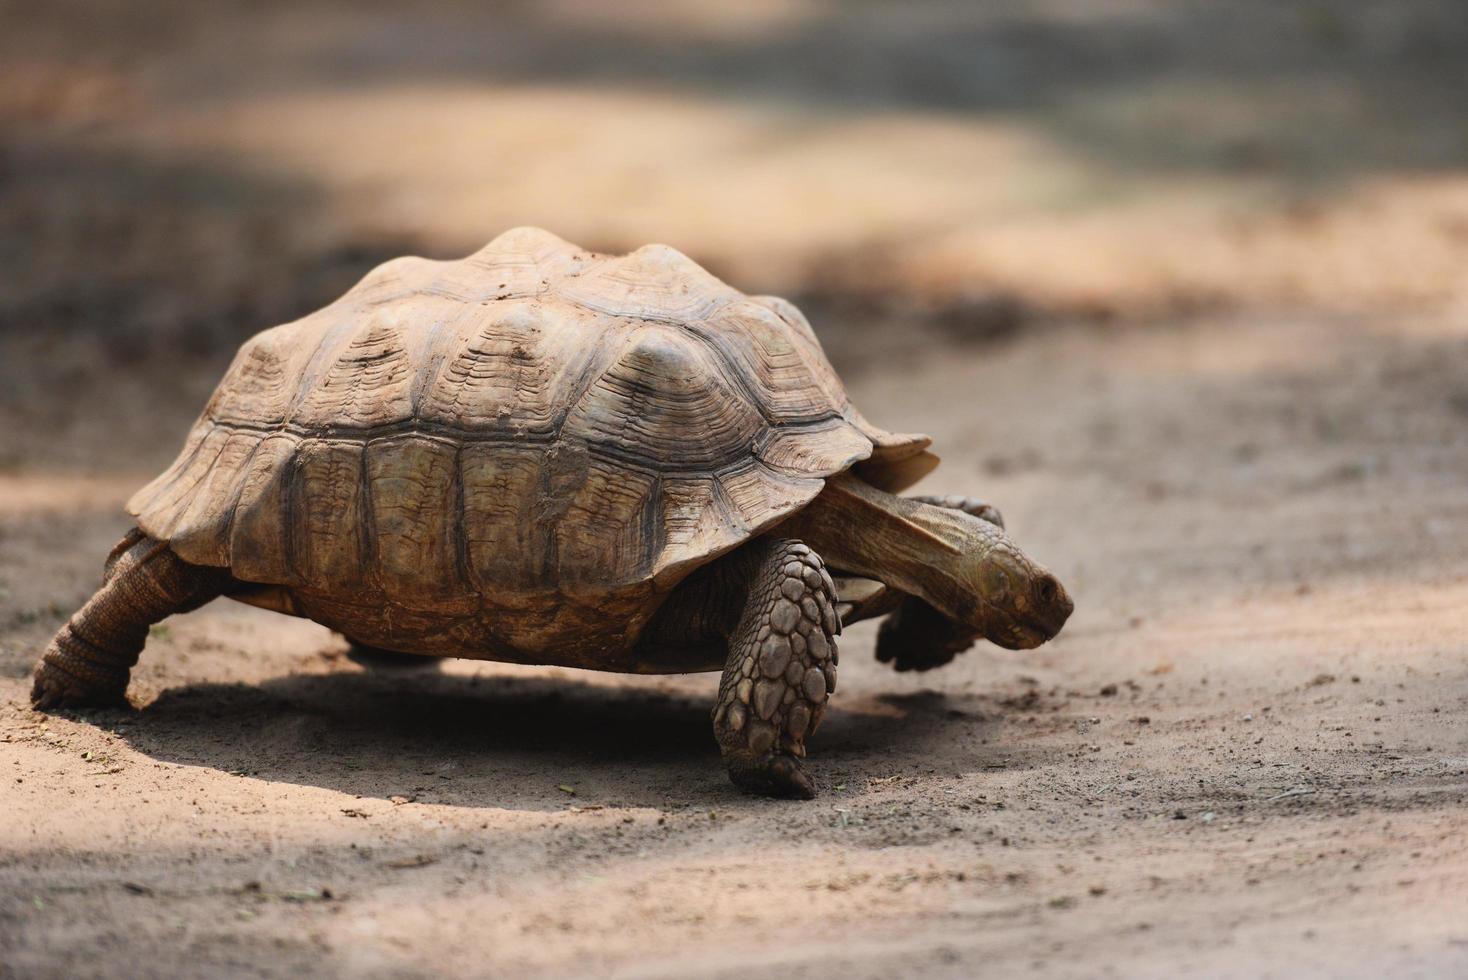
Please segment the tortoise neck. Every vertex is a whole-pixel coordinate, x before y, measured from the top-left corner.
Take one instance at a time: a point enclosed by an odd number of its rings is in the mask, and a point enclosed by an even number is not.
[[[878,490],[848,472],[827,479],[825,489],[814,501],[782,526],[782,532],[800,538],[817,551],[829,566],[878,580],[899,591],[918,596],[950,616],[967,620],[977,599],[967,581],[964,567],[972,567],[975,551],[986,553],[1004,534],[996,527],[957,510],[932,506]]]

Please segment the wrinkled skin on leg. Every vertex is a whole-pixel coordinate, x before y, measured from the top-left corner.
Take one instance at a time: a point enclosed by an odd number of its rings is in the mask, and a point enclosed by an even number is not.
[[[103,586],[55,635],[36,667],[31,698],[35,708],[123,705],[130,672],[147,640],[150,627],[173,613],[191,611],[221,594],[231,580],[225,570],[192,565],[179,559],[165,544],[152,540],[134,529],[114,550],[105,565]]]
[[[964,626],[947,617],[919,598],[908,596],[902,599],[895,610],[880,624],[876,649],[877,660],[890,664],[899,672],[931,670],[945,665],[982,638],[982,632]],[[959,510],[1003,528],[1004,520],[996,507],[980,499],[958,495],[939,496],[923,495],[910,498],[930,505]]]
[[[810,800],[816,789],[799,760],[805,755],[804,739],[818,727],[830,694],[835,691],[837,654],[834,638],[841,628],[835,610],[836,590],[819,556],[797,540],[776,538],[758,540],[748,547],[749,570],[742,612],[729,638],[728,656],[713,717],[715,734],[732,782],[751,792]]]

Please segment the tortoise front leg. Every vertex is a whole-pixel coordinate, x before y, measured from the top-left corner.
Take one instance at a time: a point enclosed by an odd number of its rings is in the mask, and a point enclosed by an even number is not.
[[[879,628],[876,652],[878,661],[891,664],[898,672],[930,670],[945,665],[972,646],[983,635],[978,631],[961,625],[917,597],[907,596],[902,599],[893,613],[884,620]],[[959,510],[1003,528],[1004,520],[996,507],[980,499],[958,495],[923,495],[910,498],[930,505]]]
[[[192,565],[177,557],[165,543],[155,541],[135,530],[108,556],[103,587],[56,633],[36,667],[31,700],[36,708],[124,704],[129,675],[147,639],[151,625],[176,612],[189,611],[220,595],[231,579],[225,570]]]
[[[814,797],[815,787],[799,761],[805,754],[804,740],[820,722],[829,694],[835,690],[837,657],[834,637],[840,630],[834,585],[819,556],[797,540],[765,539],[751,543],[753,564],[744,609],[731,636],[728,655],[713,716],[715,734],[732,782],[750,792],[807,799]]]

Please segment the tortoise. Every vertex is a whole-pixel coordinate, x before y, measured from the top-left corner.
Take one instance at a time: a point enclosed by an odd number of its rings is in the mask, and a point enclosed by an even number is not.
[[[805,317],[788,301],[739,293],[672,248],[652,244],[620,257],[592,254],[539,229],[519,228],[459,262],[406,257],[384,263],[328,307],[244,343],[171,467],[128,500],[137,525],[107,557],[102,588],[59,630],[37,665],[31,699],[38,708],[124,703],[129,674],[155,622],[222,596],[326,624],[362,649],[650,674],[723,670],[712,726],[731,780],[748,791],[810,799],[815,788],[800,759],[836,685],[836,636],[846,622],[890,613],[878,636],[878,657],[904,670],[943,664],[982,636],[1006,648],[1031,648],[1056,635],[1073,607],[1063,587],[1007,538],[997,511],[976,499],[896,496],[938,464],[925,436],[893,434],[871,425],[851,403]]]

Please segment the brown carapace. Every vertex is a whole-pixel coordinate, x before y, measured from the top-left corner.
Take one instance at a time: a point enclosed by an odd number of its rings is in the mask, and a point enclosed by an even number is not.
[[[103,587],[57,634],[37,667],[33,699],[39,707],[120,702],[151,623],[221,595],[326,624],[365,649],[632,672],[724,671],[713,726],[731,775],[742,787],[808,798],[814,787],[799,761],[834,688],[840,622],[888,613],[878,653],[901,669],[935,667],[983,636],[1009,647],[1031,647],[1056,634],[1071,609],[1063,588],[1008,540],[993,509],[975,500],[894,497],[937,465],[926,437],[886,433],[856,412],[803,315],[785,300],[740,294],[670,247],[651,245],[617,258],[587,252],[535,228],[513,229],[461,262],[403,258],[381,265],[341,299],[309,317],[263,332],[245,343],[171,467],[128,501],[137,526],[108,559]]]

